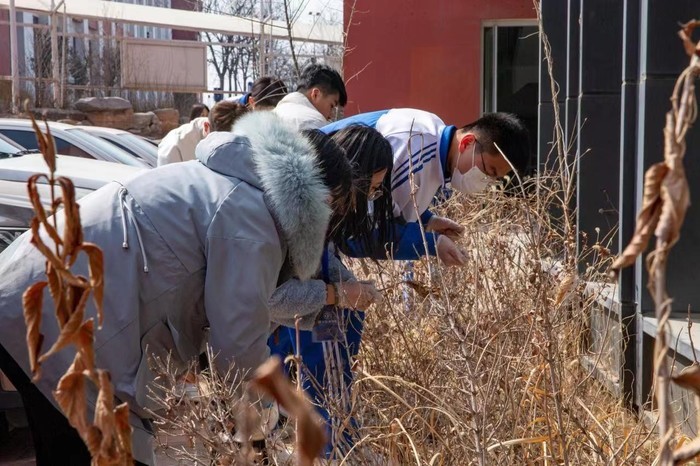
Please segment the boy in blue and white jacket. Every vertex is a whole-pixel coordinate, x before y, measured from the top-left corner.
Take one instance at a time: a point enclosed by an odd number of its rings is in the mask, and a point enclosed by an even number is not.
[[[493,181],[506,175],[514,169],[520,173],[524,173],[530,163],[528,130],[515,115],[503,113],[486,114],[474,122],[461,128],[445,124],[437,115],[421,110],[405,108],[378,111],[360,114],[323,126],[322,131],[330,133],[352,124],[362,124],[375,128],[388,140],[394,150],[394,163],[391,186],[395,215],[406,222],[397,226],[389,259],[410,260],[426,254],[435,255],[446,265],[464,265],[466,257],[453,241],[465,228],[452,220],[434,215],[429,209],[437,193],[449,183],[454,190],[468,194],[482,191]],[[354,244],[351,251],[343,251],[354,257],[368,257],[373,255]],[[417,220],[422,222],[428,234],[424,243]],[[412,185],[415,189],[412,196]]]

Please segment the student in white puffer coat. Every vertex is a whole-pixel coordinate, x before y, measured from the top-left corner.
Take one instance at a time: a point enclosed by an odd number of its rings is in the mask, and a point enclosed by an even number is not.
[[[284,120],[288,121],[300,130],[313,129],[318,129],[324,126],[335,117],[335,111],[338,106],[345,106],[347,102],[347,95],[344,83],[339,73],[326,65],[313,64],[303,70],[297,87],[297,91],[286,95],[277,105],[274,112]]]

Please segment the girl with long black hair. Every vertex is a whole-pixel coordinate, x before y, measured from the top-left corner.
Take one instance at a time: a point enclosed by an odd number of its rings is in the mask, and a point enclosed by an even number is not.
[[[289,280],[274,293],[270,307],[272,321],[284,325],[274,331],[268,343],[273,352],[283,357],[298,351],[302,357],[304,371],[301,375],[305,391],[320,408],[320,412],[328,422],[331,441],[327,449],[328,456],[349,451],[352,446],[352,435],[341,427],[340,419],[332,418],[324,407],[329,396],[343,400],[344,409],[349,410],[349,393],[352,382],[351,365],[359,350],[365,309],[381,298],[373,283],[359,280],[341,263],[338,252],[358,247],[374,251],[389,248],[393,229],[393,212],[390,191],[390,174],[393,163],[392,149],[388,142],[374,128],[354,124],[331,135],[331,140],[345,150],[353,170],[353,201],[345,212],[336,211],[332,217],[327,235],[328,247],[324,253],[320,272],[315,279],[305,281]],[[301,329],[298,348],[296,343],[295,318]],[[306,135],[313,138],[313,131]]]

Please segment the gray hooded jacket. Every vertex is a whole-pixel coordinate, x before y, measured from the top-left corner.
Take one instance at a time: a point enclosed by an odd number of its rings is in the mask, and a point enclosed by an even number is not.
[[[95,333],[96,366],[109,370],[118,398],[131,402],[135,459],[152,465],[151,437],[140,418],[148,404],[147,384],[154,378],[148,365],[149,354],[172,354],[173,362],[182,364],[199,354],[209,327],[209,341],[217,355],[218,366],[227,368],[232,361],[242,371],[257,367],[268,355],[267,340],[270,322],[268,302],[279,281],[282,264],[292,264],[287,272],[306,280],[317,271],[330,212],[326,202],[328,194],[309,142],[270,112],[254,112],[240,119],[231,133],[212,133],[196,150],[197,160],[151,170],[125,181],[112,183],[83,198],[80,209],[85,239],[103,248],[105,268],[104,327]],[[44,260],[25,234],[0,255],[0,343],[29,375],[21,297],[24,290],[33,283],[44,279]],[[70,350],[65,350],[45,361],[37,387],[53,402],[51,391],[74,357]],[[58,333],[51,298],[45,296],[41,331],[49,342],[55,342]],[[87,276],[87,261],[80,259],[73,270]],[[91,300],[86,315],[95,316],[95,310]],[[58,214],[60,232],[62,216]]]

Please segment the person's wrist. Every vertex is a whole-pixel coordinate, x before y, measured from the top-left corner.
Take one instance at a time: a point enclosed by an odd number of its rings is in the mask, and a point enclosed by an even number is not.
[[[327,296],[326,303],[328,305],[337,305],[338,303],[338,296],[337,289],[335,284],[327,284],[326,287],[326,292]]]

